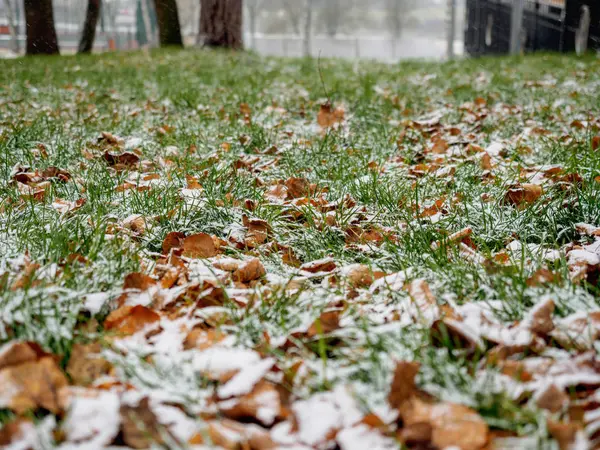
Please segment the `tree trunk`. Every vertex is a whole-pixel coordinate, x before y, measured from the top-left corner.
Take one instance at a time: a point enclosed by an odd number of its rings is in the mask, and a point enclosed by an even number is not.
[[[97,25],[99,16],[100,16],[101,0],[88,0],[86,16],[78,49],[78,53],[91,53],[94,43]]]
[[[161,46],[174,46],[183,47],[183,44],[176,0],[154,0],[156,14],[159,32],[159,42]]]
[[[52,0],[24,0],[26,24],[27,47],[26,51],[28,55],[43,54],[58,54],[59,50],[58,41],[55,28]]]
[[[312,18],[313,4],[313,0],[306,0],[306,12],[305,10],[306,15],[305,20],[304,40],[303,44],[304,48],[304,57],[310,57],[312,52],[311,46],[312,26]]]
[[[242,24],[243,11],[242,8],[242,0],[201,0],[200,31],[203,37],[203,44],[212,47],[223,47],[237,49],[243,48]]]

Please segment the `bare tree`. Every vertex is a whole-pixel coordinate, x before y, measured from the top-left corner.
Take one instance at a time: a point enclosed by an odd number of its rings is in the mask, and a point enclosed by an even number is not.
[[[101,0],[88,0],[86,15],[82,32],[78,48],[78,53],[91,53],[94,43],[98,20],[100,16],[101,4]]]
[[[243,16],[242,0],[201,0],[200,25],[200,31],[204,45],[215,47],[223,47],[237,49],[243,48],[242,22]]]
[[[26,51],[28,55],[43,54],[58,54],[59,50],[58,41],[55,28],[52,0],[24,0],[25,11],[27,44]]]
[[[174,46],[183,47],[183,43],[176,0],[154,0],[156,14],[159,32],[159,42],[161,46]]]
[[[301,28],[302,22],[305,17],[306,13],[306,7],[305,3],[301,0],[282,0],[282,6],[286,16],[292,28],[293,33],[300,36],[301,32]]]
[[[260,14],[261,8],[263,4],[263,0],[245,0],[250,34],[251,38],[251,47],[256,48],[257,21]]]
[[[13,50],[17,55],[20,51],[20,47],[18,37],[18,33],[14,14],[11,3],[11,0],[4,0],[4,5],[8,21],[11,37],[13,44]]]
[[[401,37],[410,17],[410,11],[414,6],[414,0],[387,0],[387,5],[386,24],[392,38],[392,42],[394,57],[396,54],[397,42]]]
[[[304,34],[304,40],[303,44],[304,50],[304,56],[308,57],[311,56],[311,47],[312,25],[313,4],[313,0],[306,0],[305,9],[305,16],[304,27],[305,25]]]
[[[318,16],[319,24],[329,36],[334,37],[340,30],[344,26],[353,26],[355,17],[356,7],[356,0],[321,0],[318,5]]]

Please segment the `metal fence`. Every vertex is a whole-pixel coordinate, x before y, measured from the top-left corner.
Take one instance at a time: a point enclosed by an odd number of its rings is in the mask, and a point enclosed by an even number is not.
[[[543,51],[575,51],[579,31],[583,25],[586,28],[587,24],[582,15],[586,7],[589,14],[589,26],[587,48],[600,49],[600,0],[525,0],[524,6],[519,48],[526,52]],[[509,53],[511,46],[510,40],[512,25],[513,9],[517,0],[466,0],[465,52],[473,56]]]

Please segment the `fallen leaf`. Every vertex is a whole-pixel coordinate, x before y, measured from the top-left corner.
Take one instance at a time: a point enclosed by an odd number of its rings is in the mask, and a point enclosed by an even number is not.
[[[307,337],[312,338],[328,334],[340,328],[339,322],[340,320],[340,311],[333,311],[323,312],[320,316],[310,327],[307,331]]]
[[[304,178],[290,177],[285,183],[286,191],[288,199],[294,199],[306,197],[310,195],[310,184],[308,180]]]
[[[507,202],[518,207],[525,207],[533,203],[540,198],[543,193],[543,190],[541,186],[533,184],[520,184],[518,185],[513,185],[508,191],[505,198]]]
[[[149,399],[144,397],[137,406],[130,406],[126,404],[122,404],[120,408],[121,422],[121,429],[124,443],[128,446],[135,449],[146,449],[153,445],[161,445],[165,442],[164,437],[168,436],[172,441],[176,442],[175,438],[171,436],[168,429],[160,424],[155,414],[150,408]]]
[[[67,379],[52,357],[47,356],[35,361],[31,361],[5,368],[0,371],[0,407],[8,408],[18,414],[23,414],[29,410],[34,410],[38,408],[43,408],[56,415],[61,411],[58,394],[59,390],[68,384]]]
[[[205,233],[197,233],[189,236],[183,239],[182,247],[183,249],[183,256],[191,258],[208,258],[216,256],[218,252],[218,250],[212,237]]]
[[[103,156],[104,160],[112,167],[119,168],[130,168],[137,165],[141,159],[134,153],[126,152],[119,154],[112,154],[106,151]]]
[[[553,413],[556,413],[560,411],[568,404],[569,396],[561,389],[552,383],[547,386],[544,386],[534,397],[536,404],[539,408],[545,409]]]
[[[28,362],[36,361],[42,357],[48,355],[36,342],[12,342],[6,344],[0,348],[0,370],[8,367],[15,366]]]
[[[488,426],[481,416],[471,409],[463,405],[451,403],[443,403],[433,404],[425,402],[413,397],[409,405],[404,407],[402,416],[405,427],[425,426],[429,425],[431,429],[431,444],[436,448],[443,449],[453,447],[463,450],[479,450],[484,448],[489,439],[489,430]]]
[[[417,393],[417,389],[415,380],[420,368],[420,364],[416,362],[402,361],[396,363],[396,365],[388,399],[389,404],[395,409],[400,410],[406,402],[410,399]]]
[[[285,419],[289,414],[286,405],[288,395],[284,389],[268,381],[260,380],[254,387],[251,392],[235,399],[222,402],[220,406],[220,410],[225,417],[243,422],[251,421],[256,422],[268,427],[275,423]]]
[[[333,258],[328,257],[321,259],[306,263],[301,265],[300,269],[307,272],[311,273],[330,272],[336,269],[336,264]]]
[[[227,337],[224,333],[217,329],[209,329],[195,328],[187,335],[183,343],[184,349],[187,350],[194,348],[201,350],[205,350],[223,341]]]
[[[334,110],[330,102],[321,105],[317,118],[318,124],[324,129],[330,128],[344,121],[345,112],[342,107],[336,107]]]
[[[58,198],[55,198],[52,203],[52,207],[61,214],[65,214],[76,211],[82,207],[86,203],[86,199],[82,198],[75,201],[69,201]]]
[[[548,430],[551,436],[558,442],[560,450],[573,450],[572,445],[576,439],[577,433],[581,431],[581,426],[575,423],[559,422],[548,420],[547,423]]]
[[[112,312],[108,315],[104,322],[105,330],[111,330],[120,334],[129,335],[133,334],[143,329],[147,326],[160,320],[160,317],[157,313],[146,307],[141,305],[137,305],[135,306],[123,306]]]
[[[172,249],[182,248],[185,237],[186,237],[184,233],[180,232],[169,232],[165,237],[162,244],[162,252],[164,255],[168,255]]]
[[[233,273],[233,280],[243,283],[247,283],[251,281],[256,280],[262,277],[266,274],[265,268],[258,258],[253,258],[249,260],[242,263]]]
[[[88,386],[100,377],[108,374],[112,370],[112,365],[106,360],[100,356],[102,349],[101,344],[98,342],[86,345],[77,343],[73,345],[70,358],[66,368],[66,371],[75,385],[84,386]]]

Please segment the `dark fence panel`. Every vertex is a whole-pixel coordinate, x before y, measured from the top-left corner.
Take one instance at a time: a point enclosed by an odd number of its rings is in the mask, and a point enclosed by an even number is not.
[[[585,4],[590,9],[591,17],[591,22],[588,43],[588,47],[594,49],[600,49],[600,0],[568,0],[566,5],[565,22],[565,26],[563,42],[563,47],[565,51],[575,51],[576,32],[579,27],[583,8]]]
[[[465,48],[466,52],[473,56],[477,56],[487,54],[501,54],[509,52],[510,44],[511,7],[500,0],[467,0],[466,8],[467,16],[465,35]]]
[[[541,51],[575,51],[575,44],[576,32],[580,23],[581,13],[583,5],[587,5],[591,13],[591,22],[588,47],[592,49],[600,49],[600,0],[567,0],[565,8],[550,4],[546,1],[534,0],[526,0],[523,21],[523,47],[526,52]],[[490,54],[504,54],[509,52],[512,10],[511,2],[507,0],[467,0],[466,5],[465,49],[468,54],[475,56]]]

